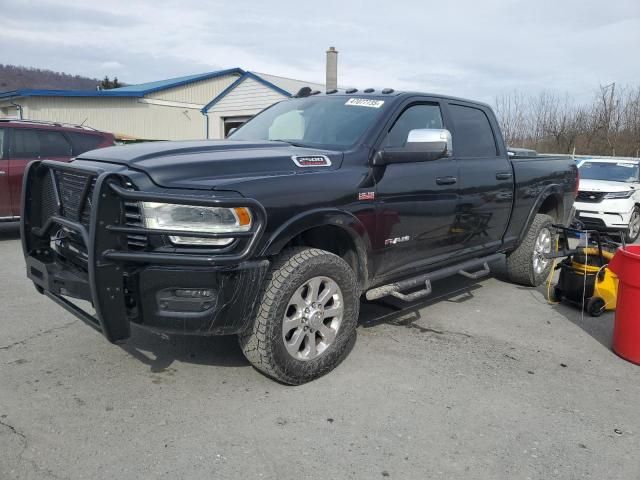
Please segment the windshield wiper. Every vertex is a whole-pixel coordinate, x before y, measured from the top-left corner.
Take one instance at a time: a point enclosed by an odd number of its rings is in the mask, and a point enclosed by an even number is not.
[[[278,139],[272,141],[277,141],[287,143],[293,146],[299,147],[303,147],[307,148],[310,146],[307,144],[301,143],[294,140],[284,139]]]

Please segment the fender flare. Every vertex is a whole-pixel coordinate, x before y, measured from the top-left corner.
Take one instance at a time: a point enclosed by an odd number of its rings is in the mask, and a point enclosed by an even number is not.
[[[333,226],[341,229],[347,233],[355,246],[359,269],[356,273],[363,288],[368,284],[370,268],[369,261],[371,254],[371,241],[368,230],[361,220],[351,213],[334,208],[311,210],[292,217],[269,235],[261,250],[260,255],[265,256],[272,256],[278,254],[292,239],[308,230],[318,227]]]
[[[526,221],[518,236],[518,244],[520,244],[528,232],[534,219],[543,203],[550,197],[554,197],[558,206],[559,215],[564,216],[564,191],[561,185],[557,184],[552,184],[545,187],[538,195],[529,213]],[[563,218],[559,218],[559,222],[563,221]]]

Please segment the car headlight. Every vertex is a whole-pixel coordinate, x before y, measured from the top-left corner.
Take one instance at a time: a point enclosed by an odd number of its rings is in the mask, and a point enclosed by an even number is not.
[[[142,202],[142,211],[146,227],[155,230],[181,231],[203,233],[229,233],[231,238],[207,238],[169,235],[170,242],[181,245],[195,245],[224,246],[232,243],[234,233],[250,231],[252,224],[252,218],[250,210],[244,207],[229,208],[160,203],[154,202]]]
[[[629,198],[633,195],[635,191],[633,190],[628,190],[630,191],[615,192],[611,192],[607,193],[604,197],[606,199],[624,199]]]

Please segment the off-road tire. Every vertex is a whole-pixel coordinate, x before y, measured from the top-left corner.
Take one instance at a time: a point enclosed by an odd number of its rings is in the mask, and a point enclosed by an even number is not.
[[[357,321],[359,313],[359,299],[356,275],[348,264],[341,258],[324,250],[309,248],[295,248],[283,251],[274,261],[264,282],[261,294],[261,303],[253,323],[246,331],[239,335],[239,342],[245,356],[254,367],[268,376],[286,384],[299,385],[315,379],[331,371],[343,361],[351,349],[355,340]],[[282,334],[282,323],[289,300],[296,290],[310,279],[318,276],[326,276],[337,283],[343,295],[343,317],[335,339],[323,353],[312,360],[304,361],[292,357],[286,350]]]
[[[553,251],[555,251],[556,245],[556,237],[553,227],[552,229],[553,219],[549,215],[541,214],[537,214],[534,219],[525,237],[519,247],[508,256],[506,264],[507,276],[510,281],[527,286],[536,287],[540,285],[547,279],[550,274],[552,266],[551,260],[542,272],[535,272],[533,262],[534,249],[536,240],[540,232],[544,228],[548,228],[552,236],[551,242]]]

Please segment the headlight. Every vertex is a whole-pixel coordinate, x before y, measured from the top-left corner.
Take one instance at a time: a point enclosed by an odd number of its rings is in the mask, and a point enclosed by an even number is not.
[[[608,193],[603,197],[606,199],[624,199],[629,198],[633,195],[635,191],[634,190],[630,190],[628,191],[616,192],[612,192]]]
[[[228,233],[233,237],[233,233],[249,231],[252,225],[252,218],[250,210],[244,207],[230,208],[213,207],[147,202],[142,202],[142,211],[146,228],[158,230],[174,230],[203,233]],[[172,243],[180,245],[198,245],[221,246],[229,245],[234,238],[206,238],[170,235],[169,238]]]

